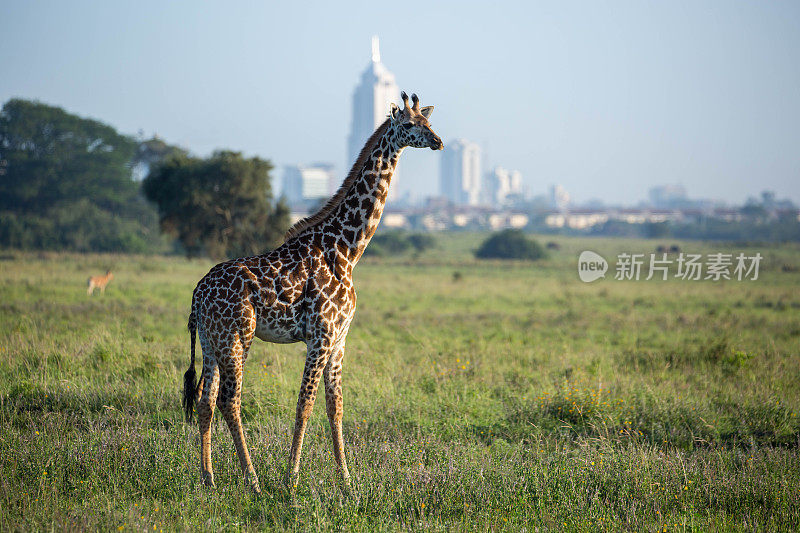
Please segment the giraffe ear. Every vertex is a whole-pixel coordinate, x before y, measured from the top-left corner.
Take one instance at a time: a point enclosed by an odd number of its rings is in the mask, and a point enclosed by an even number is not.
[[[392,120],[396,122],[400,122],[402,118],[402,111],[396,104],[392,103],[390,105],[390,116]]]
[[[432,113],[434,106],[428,106],[421,108],[419,112],[422,115],[427,119],[429,118]]]

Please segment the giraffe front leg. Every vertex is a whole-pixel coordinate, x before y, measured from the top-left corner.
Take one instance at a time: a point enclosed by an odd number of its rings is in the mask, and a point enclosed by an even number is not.
[[[309,344],[305,367],[297,404],[295,425],[290,455],[290,463],[287,475],[287,481],[290,492],[293,492],[296,487],[299,476],[299,465],[303,441],[308,419],[312,411],[317,392],[319,382],[331,350],[318,345],[312,348]]]
[[[215,486],[214,482],[213,469],[211,461],[211,449],[210,445],[211,435],[211,424],[219,386],[219,367],[215,364],[204,364],[204,370],[203,381],[205,385],[201,396],[198,402],[197,409],[200,432],[201,444],[201,470],[202,480],[205,485],[211,487]]]
[[[326,408],[331,430],[334,457],[346,491],[350,489],[350,476],[347,468],[342,431],[343,405],[343,398],[341,384],[341,375],[344,352],[344,345],[329,358],[324,371]]]

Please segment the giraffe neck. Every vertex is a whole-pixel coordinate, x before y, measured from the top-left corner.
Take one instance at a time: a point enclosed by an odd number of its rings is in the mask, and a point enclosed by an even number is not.
[[[343,200],[322,225],[323,231],[328,234],[333,233],[336,238],[336,246],[338,254],[343,256],[353,266],[357,263],[374,234],[380,221],[386,201],[392,176],[403,148],[397,141],[394,128],[389,127],[376,143],[354,182]]]

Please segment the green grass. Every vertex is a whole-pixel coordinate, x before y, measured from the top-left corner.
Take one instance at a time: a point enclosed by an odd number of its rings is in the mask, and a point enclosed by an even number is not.
[[[686,252],[759,252],[765,257],[758,281],[615,281],[611,270],[606,279],[585,285],[576,276],[578,253],[589,248],[612,260],[620,252],[652,252],[659,241],[554,238],[562,247],[537,263],[477,261],[471,255],[483,235],[439,235],[437,248],[417,256],[366,258],[355,272],[360,305],[348,338],[344,375],[346,451],[355,488],[349,498],[342,495],[337,484],[324,406],[317,404],[306,439],[295,507],[283,484],[305,345],[254,344],[244,371],[243,413],[251,452],[264,494],[258,499],[244,485],[226,426],[216,417],[212,440],[217,490],[200,487],[198,430],[181,422],[180,389],[188,358],[187,318],[192,289],[211,263],[160,257],[3,253],[0,259],[0,530],[363,530],[621,530],[798,530],[800,515],[800,246],[679,243]],[[104,296],[86,297],[85,278],[110,267],[116,273]]]

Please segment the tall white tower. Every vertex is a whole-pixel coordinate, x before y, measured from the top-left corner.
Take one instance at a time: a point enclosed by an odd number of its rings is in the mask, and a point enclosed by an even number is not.
[[[353,93],[353,114],[350,134],[348,138],[346,172],[350,169],[367,140],[379,125],[385,121],[389,113],[389,105],[393,102],[399,102],[400,92],[393,75],[380,61],[379,41],[377,36],[373,36],[371,61],[361,76],[360,82]]]

